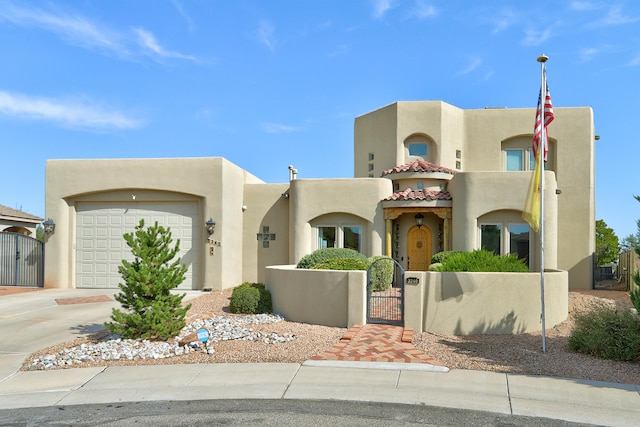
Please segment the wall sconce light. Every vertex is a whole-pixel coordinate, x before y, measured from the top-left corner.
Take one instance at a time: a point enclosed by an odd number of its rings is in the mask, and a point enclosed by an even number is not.
[[[414,216],[416,223],[419,229],[423,224],[423,222],[424,216],[420,213],[419,213]]]
[[[208,220],[207,220],[205,224],[208,235],[210,236],[214,234],[216,223],[216,221],[211,218]]]
[[[47,219],[47,220],[42,223],[44,231],[45,234],[50,236],[50,235],[54,234],[55,230],[55,225],[54,221],[50,218]]]

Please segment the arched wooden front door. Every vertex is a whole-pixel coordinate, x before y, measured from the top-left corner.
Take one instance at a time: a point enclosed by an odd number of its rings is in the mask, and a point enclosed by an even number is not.
[[[407,266],[407,270],[416,271],[427,271],[432,255],[432,235],[430,229],[426,226],[419,227],[414,226],[408,231],[407,242],[407,253],[408,259]]]

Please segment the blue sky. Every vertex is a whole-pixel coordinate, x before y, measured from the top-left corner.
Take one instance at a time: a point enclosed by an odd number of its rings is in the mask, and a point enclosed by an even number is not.
[[[300,178],[353,177],[353,122],[355,117],[400,100],[441,100],[462,108],[507,107],[536,107],[541,71],[536,59],[542,52],[549,56],[547,74],[554,107],[592,106],[599,140],[596,144],[596,213],[622,238],[635,232],[640,205],[632,196],[640,193],[640,150],[636,135],[640,109],[640,2],[588,0],[565,1],[361,0],[184,0],[34,1],[0,0],[0,184],[0,203],[44,217],[45,167],[47,159],[222,156],[267,182],[287,182],[289,163],[298,169]]]

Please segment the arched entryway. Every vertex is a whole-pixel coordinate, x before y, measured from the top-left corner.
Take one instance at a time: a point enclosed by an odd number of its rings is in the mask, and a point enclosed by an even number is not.
[[[407,270],[416,271],[425,271],[428,269],[432,255],[432,234],[429,228],[425,226],[419,227],[414,225],[409,231],[407,235]]]

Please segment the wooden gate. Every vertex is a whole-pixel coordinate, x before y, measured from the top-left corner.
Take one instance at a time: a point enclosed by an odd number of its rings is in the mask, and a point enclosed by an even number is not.
[[[43,287],[44,279],[44,244],[36,239],[22,234],[9,232],[0,232],[0,285],[5,286],[32,286]]]
[[[404,270],[398,262],[391,258],[379,258],[372,263],[367,272],[367,323],[404,326]]]

